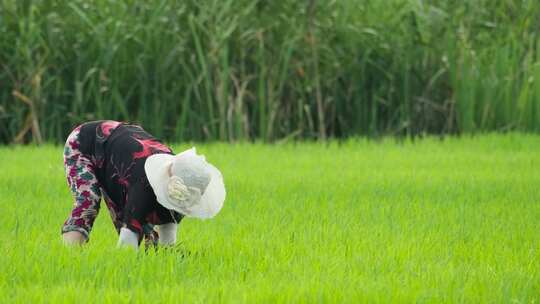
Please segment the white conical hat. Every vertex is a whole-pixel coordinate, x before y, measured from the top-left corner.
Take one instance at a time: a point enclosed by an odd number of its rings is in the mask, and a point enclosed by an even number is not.
[[[222,176],[219,170],[205,160],[204,156],[197,155],[195,147],[176,155],[164,154],[156,154],[149,156],[146,160],[144,168],[149,182],[156,196],[158,203],[168,209],[176,211],[188,217],[192,217],[205,219],[214,217],[222,208],[226,194],[225,188]]]

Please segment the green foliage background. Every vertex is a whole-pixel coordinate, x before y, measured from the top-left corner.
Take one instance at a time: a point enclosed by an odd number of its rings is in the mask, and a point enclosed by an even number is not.
[[[514,130],[536,132],[540,131],[540,53],[538,32],[540,28],[540,2],[533,0],[422,1],[418,0],[328,1],[314,0],[249,1],[245,0],[127,1],[97,0],[83,1],[35,0],[0,0],[0,142],[10,142],[25,125],[31,112],[46,140],[61,141],[73,126],[83,121],[104,118],[139,122],[158,136],[171,140],[223,140],[345,137],[355,135],[405,135]],[[33,109],[14,95],[14,91],[28,98]]]

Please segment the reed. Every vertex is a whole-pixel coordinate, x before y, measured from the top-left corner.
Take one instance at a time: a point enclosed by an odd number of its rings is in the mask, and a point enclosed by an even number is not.
[[[540,48],[539,44],[540,4],[537,0],[480,0],[473,2],[393,0],[375,1],[298,1],[196,0],[180,1],[165,0],[148,2],[137,0],[119,1],[97,0],[86,1],[32,0],[20,1],[0,0],[0,142],[37,140],[34,131],[24,135],[21,130],[31,130],[29,121],[35,121],[42,137],[48,141],[62,141],[71,128],[82,121],[94,119],[128,120],[140,123],[157,135],[172,141],[195,140],[262,140],[267,141],[334,137],[466,133],[515,130],[534,133],[540,131]],[[31,107],[16,96],[23,96],[31,101]]]

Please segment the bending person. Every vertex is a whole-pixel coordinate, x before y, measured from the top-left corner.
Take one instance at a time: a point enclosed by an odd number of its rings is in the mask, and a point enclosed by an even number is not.
[[[83,124],[74,129],[68,137],[64,149],[64,163],[68,184],[74,198],[74,206],[62,229],[63,240],[67,244],[82,244],[88,241],[91,230],[100,208],[100,202],[103,197],[112,219],[113,224],[119,235],[118,244],[138,248],[144,238],[146,245],[173,245],[176,241],[177,226],[184,217],[211,218],[219,212],[225,199],[225,190],[221,173],[201,156],[197,155],[194,147],[175,156],[169,148],[139,126],[110,120],[89,122]]]

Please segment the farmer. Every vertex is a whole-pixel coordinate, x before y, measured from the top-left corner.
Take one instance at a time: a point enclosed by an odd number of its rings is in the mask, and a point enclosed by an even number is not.
[[[73,130],[67,139],[64,151],[64,163],[68,184],[74,197],[73,209],[62,227],[63,240],[67,244],[82,244],[88,241],[93,224],[98,214],[101,198],[103,197],[119,236],[118,245],[138,248],[143,238],[146,245],[173,245],[176,240],[177,225],[183,217],[210,218],[219,212],[225,198],[225,189],[220,172],[205,160],[204,156],[197,155],[194,147],[175,156],[171,149],[155,138],[139,126],[108,120],[84,123]]]

